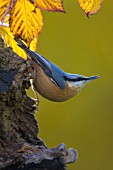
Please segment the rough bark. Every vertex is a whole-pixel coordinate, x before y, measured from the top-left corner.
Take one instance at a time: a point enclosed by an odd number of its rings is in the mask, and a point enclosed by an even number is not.
[[[33,74],[33,68],[31,68],[30,64],[19,57],[13,52],[11,48],[4,48],[4,43],[0,38],[0,169],[15,170],[13,169],[40,170],[66,170],[66,164],[74,162],[77,158],[77,152],[71,148],[67,150],[64,144],[62,144],[57,147],[52,149],[48,149],[42,140],[37,136],[38,132],[38,124],[34,117],[34,113],[36,109],[36,101],[33,99],[27,96],[25,89],[28,89],[30,86],[30,80]]]

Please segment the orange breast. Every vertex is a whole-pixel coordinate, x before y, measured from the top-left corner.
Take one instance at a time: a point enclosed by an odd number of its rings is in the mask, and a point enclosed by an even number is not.
[[[61,89],[51,81],[49,77],[48,77],[40,66],[36,65],[36,73],[34,81],[34,85],[35,89],[39,94],[48,99],[56,102],[61,102],[66,100],[72,97],[77,93],[78,93],[79,90],[78,87],[72,87],[70,90],[68,80],[66,83],[66,88],[63,90]]]

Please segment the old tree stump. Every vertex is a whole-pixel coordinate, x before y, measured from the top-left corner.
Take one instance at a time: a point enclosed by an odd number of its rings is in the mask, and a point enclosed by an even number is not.
[[[36,109],[36,104],[35,100],[27,96],[25,89],[28,89],[30,86],[30,79],[32,78],[33,70],[28,62],[25,61],[14,53],[11,48],[4,48],[4,43],[0,38],[0,170],[4,169],[11,170],[17,169],[48,170],[58,170],[56,169],[62,170],[67,169],[65,164],[74,162],[77,158],[77,151],[71,148],[67,150],[65,145],[61,144],[57,147],[52,149],[48,149],[42,140],[38,136],[38,124],[34,117],[34,113]]]

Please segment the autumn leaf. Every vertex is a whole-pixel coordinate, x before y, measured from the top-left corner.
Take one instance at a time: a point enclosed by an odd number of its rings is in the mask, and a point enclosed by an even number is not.
[[[101,7],[103,0],[78,0],[79,3],[81,8],[85,11],[86,14],[89,18],[89,15],[96,13],[97,13],[97,12]]]
[[[17,0],[0,0],[0,6],[1,4],[0,11],[0,19],[1,23],[0,29],[0,33],[4,38],[4,39],[13,49],[17,54],[25,59],[27,58],[25,53],[24,53],[22,49],[19,48],[13,39],[14,37],[18,37],[22,40],[24,40],[30,49],[34,51],[36,50],[37,39],[39,34],[42,30],[43,24],[43,19],[42,15],[41,10],[42,9],[49,11],[59,11],[64,12],[63,3],[62,5],[62,0]],[[3,27],[6,26],[8,27],[8,23],[10,28]]]
[[[13,38],[14,38],[14,37],[10,31],[10,28],[5,27],[1,27],[0,25],[0,33],[3,37],[6,43],[13,48],[13,51],[19,55],[21,57],[25,59],[27,59],[26,53],[18,46],[17,45],[17,44]]]
[[[22,39],[26,42],[29,47],[31,42],[31,41],[38,37],[39,33],[42,31],[43,23],[43,19],[41,11],[41,9],[45,9],[44,10],[56,12],[57,11],[64,12],[63,3],[63,1],[61,0],[4,0],[0,0],[1,8],[0,7],[1,16],[0,20],[2,20],[4,21],[8,13],[10,15],[9,24],[10,30],[14,36],[18,37]]]
[[[32,4],[29,0],[18,0],[11,12],[10,16],[10,20],[9,25],[10,23],[10,29],[12,33],[14,36],[18,36],[25,41],[28,45],[29,47],[30,42],[35,38],[37,38],[39,33],[41,32],[43,24],[43,18],[40,9]]]
[[[29,47],[32,51],[36,51],[36,45],[38,40],[36,39],[38,38],[34,38],[31,42]]]
[[[8,0],[0,0],[0,22],[2,20],[5,14],[6,10],[7,10],[10,3],[10,1]]]
[[[63,7],[63,1],[61,0],[35,0],[35,2],[40,8],[44,10],[56,12],[56,11],[65,12],[64,8]]]
[[[94,0],[93,5],[89,13],[89,15],[92,14],[96,13],[101,7],[103,0]]]
[[[37,40],[39,33],[41,33],[43,25],[43,19],[41,11],[41,9],[48,11],[58,12],[65,12],[64,8],[63,7],[63,0],[0,0],[0,33],[4,38],[5,40],[14,50],[16,52],[21,56],[26,59],[26,54],[16,45],[14,40],[13,39],[14,37],[18,37],[25,42],[27,46],[31,49],[35,51],[36,49]],[[88,16],[97,12],[100,8],[103,0],[78,0],[78,1],[80,5],[87,15]],[[8,27],[8,23],[9,24],[9,28],[4,27],[4,25]],[[19,54],[21,53],[22,55]]]

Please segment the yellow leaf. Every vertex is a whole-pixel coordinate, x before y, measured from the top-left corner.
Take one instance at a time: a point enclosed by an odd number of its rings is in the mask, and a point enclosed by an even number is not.
[[[33,51],[36,51],[37,39],[38,38],[35,38],[31,41],[30,46],[29,48]]]
[[[5,14],[6,10],[7,10],[10,3],[10,0],[0,0],[0,22],[2,20]]]
[[[79,3],[81,8],[85,11],[86,15],[88,16],[92,14],[97,13],[97,12],[100,8],[103,1],[104,0],[78,0]]]
[[[43,18],[41,12],[39,8],[35,6],[28,0],[18,0],[11,11],[10,16],[10,29],[13,35],[19,37],[26,42],[28,46],[30,46],[30,42],[35,38],[37,38],[39,33],[41,32],[43,24]]]
[[[17,44],[13,38],[14,38],[14,37],[10,31],[10,28],[5,27],[1,26],[0,27],[0,33],[3,37],[6,43],[14,49],[12,50],[20,56],[20,57],[25,59],[26,61],[27,57],[26,54]]]
[[[101,7],[103,0],[94,0],[93,5],[89,13],[89,14],[93,14],[97,12]]]
[[[35,3],[41,8],[45,10],[50,11],[57,12],[55,11],[65,12],[63,6],[63,1],[61,0],[35,0]]]

